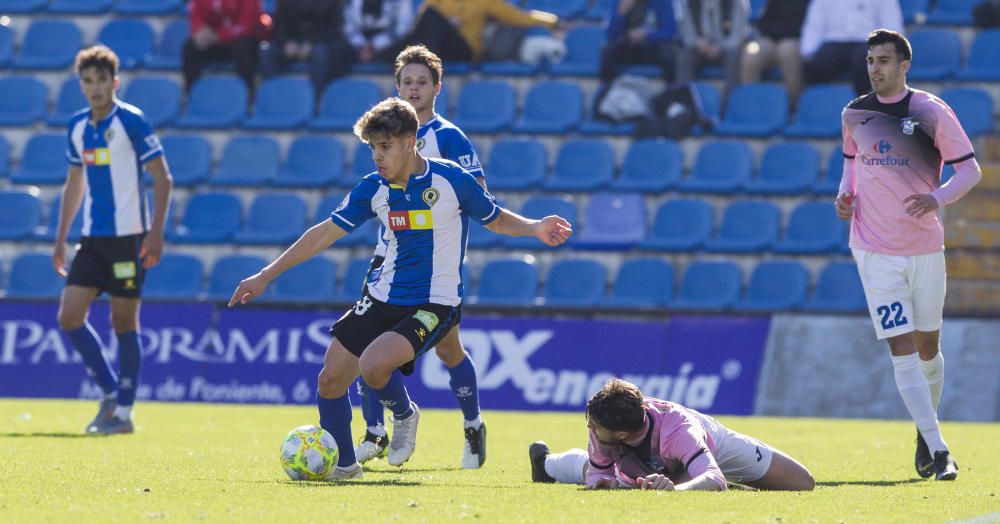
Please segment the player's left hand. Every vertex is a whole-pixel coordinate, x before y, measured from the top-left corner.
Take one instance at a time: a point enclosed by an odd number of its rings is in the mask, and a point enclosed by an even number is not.
[[[652,490],[673,491],[675,487],[674,483],[667,477],[661,474],[652,474],[638,480],[637,487],[642,490]]]
[[[940,207],[937,201],[931,194],[912,194],[903,200],[904,204],[910,203],[906,209],[907,214],[914,217],[919,218],[930,212],[935,211]]]
[[[162,234],[151,233],[147,234],[142,243],[140,250],[140,257],[142,261],[144,269],[149,269],[157,265],[160,260],[163,250],[164,239]]]
[[[565,219],[555,215],[551,215],[543,218],[536,225],[535,236],[544,243],[550,246],[558,246],[566,242],[572,233],[572,225]]]

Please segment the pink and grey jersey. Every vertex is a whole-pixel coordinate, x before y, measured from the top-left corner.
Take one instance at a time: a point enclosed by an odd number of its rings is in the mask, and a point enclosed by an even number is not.
[[[919,218],[907,215],[905,199],[913,194],[932,194],[941,206],[955,201],[967,192],[978,180],[977,176],[964,173],[941,185],[942,164],[954,164],[961,171],[959,164],[971,160],[970,164],[975,165],[972,145],[951,108],[936,96],[920,90],[908,89],[898,101],[881,102],[875,93],[870,93],[851,102],[842,112],[843,153],[845,157],[844,173],[840,188],[841,192],[856,194],[850,237],[850,247],[890,255],[909,256],[941,252],[944,248],[943,228],[937,213],[928,213]]]
[[[600,478],[618,481],[633,487],[636,479],[655,473],[674,475],[685,472],[693,478],[706,473],[722,488],[726,488],[726,480],[716,460],[717,446],[723,428],[715,419],[686,407],[660,399],[644,397],[644,408],[646,415],[643,437],[640,441],[611,446],[600,443],[593,431],[589,431],[589,447],[590,467],[587,474],[588,484]]]

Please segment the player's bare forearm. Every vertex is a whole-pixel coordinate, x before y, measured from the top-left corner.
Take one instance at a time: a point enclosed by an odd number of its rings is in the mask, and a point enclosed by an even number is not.
[[[65,243],[67,238],[69,229],[81,205],[84,196],[85,186],[81,167],[76,166],[71,166],[68,171],[67,178],[62,191],[59,219],[55,239],[57,245]]]
[[[261,274],[269,281],[273,279],[285,271],[305,261],[328,247],[337,240],[347,235],[343,229],[328,219],[310,228],[291,246],[270,264],[261,270]]]
[[[496,233],[511,236],[534,236],[538,226],[541,221],[537,220],[528,219],[505,209],[501,209],[497,218],[487,225],[487,228]]]
[[[153,179],[153,218],[151,226],[151,234],[162,236],[165,228],[165,222],[173,186],[173,181],[163,155],[161,155],[146,163],[145,168],[151,175]]]
[[[721,491],[727,489],[724,483],[721,485],[708,473],[702,473],[689,481],[675,485],[675,491],[686,491],[690,490],[695,491]]]

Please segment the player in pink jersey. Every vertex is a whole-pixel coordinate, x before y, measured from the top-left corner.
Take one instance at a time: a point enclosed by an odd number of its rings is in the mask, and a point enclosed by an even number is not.
[[[879,29],[871,33],[867,42],[868,73],[874,91],[851,102],[843,111],[843,136],[844,172],[835,206],[839,217],[851,221],[850,245],[860,274],[878,340],[888,340],[897,388],[918,429],[915,465],[919,476],[947,480],[957,479],[957,467],[941,435],[937,414],[943,383],[943,359],[939,348],[946,283],[943,228],[937,210],[962,198],[982,177],[970,142],[951,108],[937,96],[907,87],[906,78],[913,52],[907,39],[894,31]],[[940,182],[942,164],[952,164],[956,174],[945,183]]]
[[[544,442],[535,442],[529,449],[533,481],[584,484],[590,489],[632,488],[662,490],[725,490],[730,481],[761,489],[776,490],[812,490],[815,483],[809,471],[794,459],[756,439],[730,430],[713,418],[675,403],[643,396],[637,386],[619,379],[612,379],[588,401],[589,451],[575,449],[552,455]]]

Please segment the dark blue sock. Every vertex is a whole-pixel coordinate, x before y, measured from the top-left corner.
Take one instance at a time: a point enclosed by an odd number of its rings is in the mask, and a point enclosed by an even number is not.
[[[116,392],[118,388],[117,379],[102,351],[100,340],[90,324],[86,323],[77,329],[64,332],[70,340],[77,351],[81,356],[88,372],[105,394],[109,395]]]
[[[131,406],[134,402],[139,382],[139,376],[141,364],[141,341],[137,331],[132,331],[117,334],[119,357],[119,382],[118,405],[125,406]]]
[[[345,394],[340,397],[332,399],[323,398],[317,392],[317,401],[320,418],[320,426],[332,435],[336,442],[339,450],[337,466],[342,467],[347,467],[357,462],[355,454],[351,429],[352,409],[349,395]]]
[[[465,358],[456,366],[448,369],[451,378],[449,384],[454,392],[464,416],[465,420],[471,421],[476,419],[480,414],[480,409],[478,395],[478,387],[475,367],[472,361],[466,353]]]
[[[382,388],[378,388],[370,387],[384,406],[392,411],[396,419],[404,419],[410,416],[413,412],[410,406],[410,399],[403,383],[402,375],[398,370],[394,370],[387,384]]]
[[[363,379],[359,379],[357,382],[358,393],[361,399],[361,408],[364,419],[368,427],[384,426],[384,408],[378,398]]]

